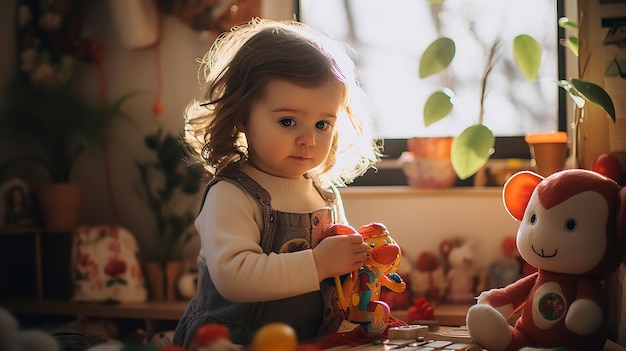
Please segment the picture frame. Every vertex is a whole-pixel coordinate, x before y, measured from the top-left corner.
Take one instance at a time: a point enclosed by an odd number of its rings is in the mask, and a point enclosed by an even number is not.
[[[36,212],[29,184],[25,181],[19,178],[11,178],[0,184],[0,229],[5,230],[14,230],[18,229],[31,228],[36,225]]]

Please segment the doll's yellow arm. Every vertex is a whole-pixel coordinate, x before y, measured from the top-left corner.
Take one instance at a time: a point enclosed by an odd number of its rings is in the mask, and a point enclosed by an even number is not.
[[[340,306],[344,310],[348,308],[350,304],[350,300],[352,291],[354,287],[358,272],[354,271],[347,277],[342,286],[341,282],[339,277],[334,277],[335,283],[337,289]]]
[[[339,301],[340,307],[344,310],[348,307],[346,306],[345,305],[345,296],[343,292],[343,288],[339,276],[335,276],[334,278],[334,282],[336,286]]]
[[[386,287],[390,289],[390,290],[394,292],[399,293],[403,292],[406,288],[406,284],[402,279],[400,276],[395,273],[391,273],[393,274],[388,274],[383,276],[381,280],[381,285]]]

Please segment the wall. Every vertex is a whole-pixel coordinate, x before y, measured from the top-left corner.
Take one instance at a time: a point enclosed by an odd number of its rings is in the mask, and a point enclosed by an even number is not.
[[[85,34],[100,38],[107,49],[106,65],[107,85],[110,97],[114,98],[132,91],[138,91],[142,94],[130,100],[125,109],[136,123],[120,121],[114,128],[109,150],[111,163],[113,188],[119,215],[119,223],[127,227],[137,236],[146,256],[154,252],[154,241],[150,239],[154,235],[155,227],[151,214],[135,192],[137,176],[134,160],[146,157],[146,150],[143,144],[143,136],[161,126],[170,131],[181,131],[183,126],[182,112],[198,88],[197,80],[198,66],[196,60],[204,55],[214,39],[212,34],[196,32],[175,17],[164,15],[160,54],[163,79],[162,101],[164,106],[164,114],[155,117],[151,111],[154,99],[157,69],[156,58],[157,52],[153,49],[138,49],[130,50],[122,47],[117,29],[111,19],[108,0],[97,0],[90,9],[88,27]],[[102,164],[99,160],[84,158],[74,177],[87,184],[89,197],[83,213],[84,223],[110,223],[115,216],[106,191],[106,181]],[[272,0],[264,3],[262,10],[266,18],[290,18],[291,0]],[[95,70],[89,69],[82,84],[84,90],[97,97],[96,83],[97,79]],[[197,251],[197,246],[189,245],[187,252],[192,257]],[[198,207],[197,202],[190,205],[194,210]]]
[[[127,49],[122,46],[118,32],[112,20],[108,0],[89,1],[86,34],[101,41],[107,51],[103,65],[106,80],[99,82],[96,67],[84,64],[77,73],[79,87],[89,99],[98,101],[98,84],[104,84],[109,101],[132,91],[140,92],[124,106],[124,111],[132,118],[132,122],[121,120],[116,122],[110,132],[107,162],[87,155],[82,156],[71,178],[86,184],[86,202],[81,217],[83,224],[117,223],[126,227],[137,236],[144,257],[149,257],[154,251],[154,238],[155,226],[151,214],[135,192],[138,176],[134,161],[150,156],[143,144],[143,136],[161,126],[173,132],[182,128],[182,111],[196,89],[197,64],[195,60],[203,55],[213,39],[210,35],[195,32],[176,18],[165,16],[163,24],[163,35],[160,52],[162,64],[164,113],[157,117],[151,111],[155,93],[157,69],[155,49]],[[484,192],[451,191],[447,192],[412,191],[405,188],[401,191],[387,194],[344,191],[347,215],[353,225],[359,225],[374,221],[384,222],[403,246],[411,261],[422,250],[436,250],[440,239],[452,236],[472,237],[481,241],[478,250],[483,265],[499,254],[499,242],[502,236],[515,234],[516,223],[504,212],[498,191]],[[5,83],[14,64],[12,23],[15,1],[1,1],[0,22],[4,30],[0,31],[0,80]],[[278,19],[293,18],[293,0],[273,0],[263,2],[263,16]],[[37,171],[23,175],[34,184],[46,181]],[[113,203],[107,191],[106,168],[110,169]],[[2,155],[16,148],[0,147],[0,160]],[[188,252],[191,257],[198,247],[191,245]]]
[[[126,226],[138,237],[144,255],[149,257],[154,250],[154,239],[155,224],[147,207],[136,194],[138,174],[134,160],[143,160],[152,156],[143,144],[143,137],[161,127],[168,131],[180,131],[183,125],[182,111],[197,89],[197,60],[205,53],[214,39],[210,34],[196,32],[174,16],[165,16],[163,20],[163,35],[159,48],[130,49],[123,47],[119,31],[112,18],[109,0],[98,0],[88,2],[84,36],[96,39],[102,43],[105,49],[105,58],[102,64],[103,80],[98,75],[98,70],[95,65],[79,64],[75,75],[76,85],[86,98],[97,103],[100,98],[100,87],[104,87],[108,102],[131,92],[138,94],[124,104],[123,109],[131,120],[116,120],[110,131],[106,159],[101,159],[86,154],[80,157],[71,178],[86,185],[86,200],[81,216],[81,223],[88,224],[114,223]],[[0,93],[10,78],[15,64],[14,21],[16,0],[1,1],[0,10],[0,83]],[[266,1],[261,8],[267,18],[292,18],[292,0]],[[160,55],[163,82],[162,99],[164,110],[163,115],[155,116],[152,112],[152,105],[155,99],[158,68],[156,55]],[[34,189],[38,184],[48,181],[38,169],[18,170],[18,176],[27,179]],[[21,150],[0,139],[0,160]],[[111,192],[107,190],[106,172],[110,172]],[[198,208],[194,202],[191,208]]]
[[[506,211],[502,203],[502,197],[500,188],[447,189],[440,190],[414,189],[378,189],[368,192],[350,188],[341,190],[347,217],[351,225],[356,227],[374,221],[383,223],[389,230],[392,236],[402,247],[407,260],[412,264],[421,251],[432,251],[437,253],[441,240],[455,237],[475,240],[478,244],[476,250],[476,267],[486,268],[491,262],[504,258],[500,245],[503,238],[516,235],[518,223]]]

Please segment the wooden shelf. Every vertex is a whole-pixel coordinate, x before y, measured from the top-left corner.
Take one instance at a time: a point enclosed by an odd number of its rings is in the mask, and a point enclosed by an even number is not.
[[[0,306],[5,308],[17,317],[31,317],[44,319],[48,317],[70,317],[75,318],[79,316],[100,319],[135,320],[131,323],[139,322],[140,328],[147,331],[149,335],[165,330],[171,330],[182,316],[187,305],[188,301],[127,303],[113,304],[94,302],[89,302],[46,300],[41,301],[35,300],[0,300]]]
[[[156,320],[177,321],[182,315],[187,305],[187,301],[130,303],[110,304],[94,302],[60,301],[48,301],[11,300],[7,301],[0,301],[0,305],[17,315],[42,315],[73,316],[82,315],[91,317],[104,318],[145,319]],[[469,305],[450,305],[444,304],[435,306],[435,319],[439,321],[441,325],[452,326],[465,325],[465,318]],[[404,310],[391,311],[393,316],[404,321],[408,322],[408,312]]]
[[[182,315],[187,305],[187,301],[127,303],[112,304],[93,302],[63,301],[23,301],[1,301],[0,305],[17,315],[44,315],[73,316],[82,315],[91,317],[106,318],[147,319],[177,321]]]

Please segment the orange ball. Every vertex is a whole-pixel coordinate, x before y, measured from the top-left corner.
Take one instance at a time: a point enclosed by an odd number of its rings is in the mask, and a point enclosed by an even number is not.
[[[250,345],[250,351],[295,351],[297,347],[297,336],[294,329],[286,323],[270,323],[260,328],[255,335]]]

